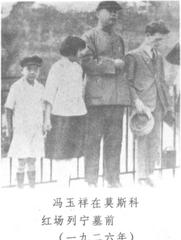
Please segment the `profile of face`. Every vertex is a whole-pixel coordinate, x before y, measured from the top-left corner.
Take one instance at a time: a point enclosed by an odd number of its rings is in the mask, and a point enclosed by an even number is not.
[[[39,74],[39,67],[36,65],[29,65],[24,67],[23,66],[22,73],[24,77],[25,77],[27,81],[31,83],[34,82],[35,79],[38,78]]]
[[[80,49],[77,51],[77,55],[76,55],[78,59],[81,59],[82,57],[82,55],[83,57],[86,50],[86,48],[82,48],[84,49]]]
[[[148,34],[147,37],[147,43],[153,48],[159,49],[164,43],[164,42],[167,38],[168,37],[167,34],[156,33],[153,35]]]
[[[77,55],[68,56],[68,57],[71,62],[76,62],[74,61],[79,62],[80,62],[81,59],[84,53],[85,49],[78,49],[77,53],[75,54]]]
[[[109,27],[113,26],[116,22],[118,17],[118,11],[116,10],[112,10],[102,9],[97,12],[97,16],[99,21],[103,27]]]

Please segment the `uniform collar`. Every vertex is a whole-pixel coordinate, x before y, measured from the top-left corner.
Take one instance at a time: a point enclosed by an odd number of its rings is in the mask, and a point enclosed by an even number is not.
[[[114,27],[111,28],[110,32],[105,30],[106,29],[102,28],[102,26],[98,24],[96,28],[100,31],[101,31],[109,35],[112,35],[114,32]]]

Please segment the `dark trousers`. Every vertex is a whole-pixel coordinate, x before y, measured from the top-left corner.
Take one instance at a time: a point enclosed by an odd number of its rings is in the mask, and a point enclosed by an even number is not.
[[[136,171],[137,173],[138,179],[143,179],[147,178],[152,174],[153,174],[155,166],[155,163],[160,163],[161,159],[161,131],[162,113],[161,104],[158,100],[157,103],[156,108],[152,113],[155,121],[154,126],[151,132],[147,135],[139,137],[138,136],[136,140],[137,144],[137,167]]]
[[[109,184],[113,185],[119,182],[120,164],[120,157],[122,141],[122,126],[124,110],[123,106],[112,105],[110,106],[92,106],[88,107],[87,124],[86,138],[85,145],[85,175],[86,181],[90,184],[96,184],[98,179],[99,166],[100,154],[100,143],[103,138],[103,171],[104,179],[108,181]]]

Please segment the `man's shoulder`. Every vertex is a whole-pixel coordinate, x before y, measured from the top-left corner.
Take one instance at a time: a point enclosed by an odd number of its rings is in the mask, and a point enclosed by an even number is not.
[[[58,60],[52,64],[51,68],[50,69],[51,71],[58,70],[61,66],[65,65],[63,63],[63,61],[64,60],[60,59]]]

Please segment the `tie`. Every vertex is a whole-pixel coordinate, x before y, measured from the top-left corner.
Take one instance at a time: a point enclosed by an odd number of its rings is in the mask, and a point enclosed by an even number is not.
[[[154,65],[156,63],[156,59],[157,55],[155,49],[152,48],[151,50],[152,54],[152,61]]]

